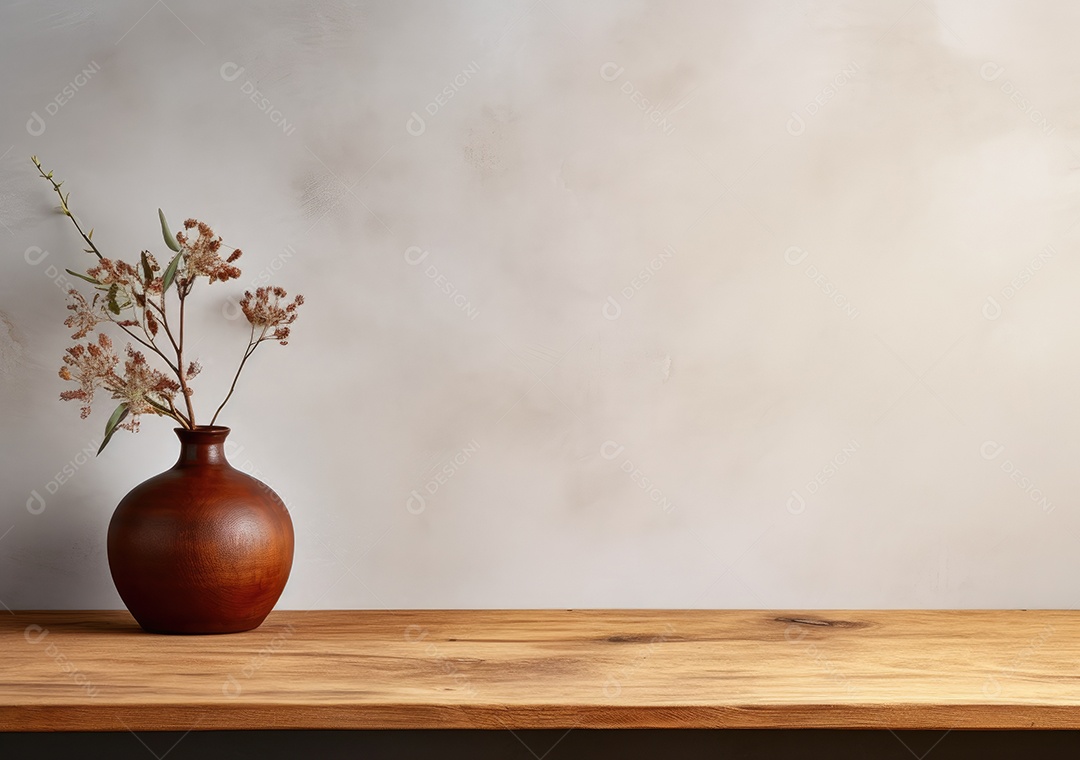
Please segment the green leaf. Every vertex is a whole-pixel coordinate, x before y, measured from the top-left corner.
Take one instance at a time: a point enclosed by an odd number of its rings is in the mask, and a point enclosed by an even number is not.
[[[101,453],[110,441],[113,435],[121,422],[128,416],[129,409],[126,402],[120,404],[114,411],[106,425],[104,438],[97,452],[98,456]]]
[[[179,244],[170,230],[165,218],[163,211],[159,208],[159,216],[164,240],[168,248],[174,252],[178,252],[181,250]]]
[[[167,292],[175,277],[179,263],[183,254],[177,253],[167,267],[163,276],[163,284],[162,291],[163,293]]]
[[[76,277],[93,284],[98,285],[102,285],[99,281],[86,275],[79,273],[69,269],[64,270],[69,274]]]

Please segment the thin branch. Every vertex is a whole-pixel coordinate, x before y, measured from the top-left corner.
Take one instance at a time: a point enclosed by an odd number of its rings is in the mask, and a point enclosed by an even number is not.
[[[185,319],[185,301],[187,293],[185,290],[178,290],[179,301],[180,299],[177,356],[177,361],[180,369],[178,373],[181,387],[187,409],[187,415],[193,428],[195,425],[195,416],[190,393],[187,385],[186,374],[186,368],[184,367],[183,354]]]
[[[254,352],[258,345],[263,341],[266,331],[265,326],[258,340],[254,339],[254,323],[251,328],[251,333],[249,339],[249,343],[247,348],[232,381],[228,394],[215,412],[210,424],[214,425],[219,414],[232,396],[237,384],[240,375],[248,359]]]
[[[164,291],[162,294],[162,303],[160,306],[148,297],[146,299],[146,303],[154,308],[160,316],[160,322],[173,347],[174,351],[178,351],[178,345],[168,325],[168,316],[164,306]]]
[[[133,340],[159,356],[177,377],[185,400],[187,411],[186,416],[176,408],[171,398],[166,398],[168,407],[146,398],[148,402],[160,415],[171,417],[186,428],[195,428],[195,418],[183,360],[184,320],[184,300],[191,288],[182,289],[177,285],[180,302],[179,323],[179,338],[174,337],[168,321],[164,289],[162,293],[160,305],[154,302],[146,292],[147,281],[143,286],[141,294],[146,305],[140,307],[135,303],[131,304],[132,311],[137,315],[136,323],[140,326],[145,336],[145,340],[107,313],[108,320],[119,328]],[[60,202],[63,213],[68,216],[90,250],[100,259],[105,258],[91,238],[93,229],[87,234],[68,206],[68,196],[61,189],[62,183],[53,179],[53,172],[46,172],[37,157],[33,155],[32,160],[41,177],[49,181]],[[155,337],[147,327],[146,306],[152,307],[160,316],[160,322],[176,354],[176,364],[156,345]]]
[[[172,411],[176,419],[185,427],[190,429],[192,426],[190,422],[183,415],[180,411],[176,409],[171,397],[166,398],[170,409]]]
[[[38,169],[41,176],[49,181],[60,199],[61,203],[61,207],[65,215],[69,217],[76,228],[82,237],[99,259],[104,258],[100,251],[90,238],[83,230],[77,219],[70,210],[67,202],[67,198],[61,190],[62,183],[57,183],[53,178],[53,173],[44,171],[39,160],[35,156],[31,158],[34,164]]]
[[[175,409],[172,403],[171,399],[167,399],[169,402],[169,409],[147,397],[144,397],[148,404],[155,409],[160,416],[166,416],[172,418],[181,424],[184,428],[190,428],[190,426]]]
[[[137,303],[133,302],[131,307],[138,317],[138,322],[144,334],[149,342],[156,349],[156,342],[154,334],[150,330],[148,326],[148,320],[146,317],[146,310],[145,306],[140,307]],[[145,288],[143,288],[142,297],[145,305],[151,303],[146,297]],[[157,353],[162,354],[160,350]]]
[[[109,321],[114,324],[126,333],[130,337],[134,340],[155,353],[163,359],[171,370],[179,376],[179,368],[175,366],[169,359],[157,346],[142,339],[128,328],[117,321],[110,316]]]

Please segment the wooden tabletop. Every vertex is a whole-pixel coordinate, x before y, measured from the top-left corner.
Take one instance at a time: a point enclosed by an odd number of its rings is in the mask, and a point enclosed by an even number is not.
[[[590,728],[714,728],[1080,729],[1080,613],[1060,611],[841,611],[829,612],[612,610],[416,611],[275,612],[260,629],[239,635],[175,637],[143,634],[126,612],[0,612],[0,731],[249,729]]]

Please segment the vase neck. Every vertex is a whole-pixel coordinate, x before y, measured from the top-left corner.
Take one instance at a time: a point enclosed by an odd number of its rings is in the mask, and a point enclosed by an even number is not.
[[[225,440],[230,431],[228,427],[216,426],[200,426],[193,429],[176,428],[175,431],[180,441],[180,455],[176,467],[208,465],[228,466],[225,450]]]

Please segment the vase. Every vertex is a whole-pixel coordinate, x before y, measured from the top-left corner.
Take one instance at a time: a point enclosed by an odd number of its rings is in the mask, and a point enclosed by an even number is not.
[[[153,633],[180,634],[234,633],[257,628],[275,605],[287,581],[292,564],[294,537],[290,516],[280,497],[264,483],[232,467],[226,459],[225,442],[230,428],[217,426],[198,426],[193,429],[176,428],[181,453],[174,467],[136,486],[119,503],[110,522],[108,534],[108,558],[113,581],[125,605],[142,628]]]

